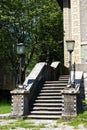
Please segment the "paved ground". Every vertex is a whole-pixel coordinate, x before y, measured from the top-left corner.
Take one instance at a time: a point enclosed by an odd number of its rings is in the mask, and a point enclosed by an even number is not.
[[[61,123],[57,124],[56,121],[52,120],[33,120],[27,119],[24,121],[29,122],[34,122],[35,124],[35,125],[39,126],[41,124],[45,124],[45,127],[47,128],[40,128],[40,130],[87,130],[87,128],[84,128],[82,124],[79,125],[78,129],[74,129],[74,127],[70,126],[69,126],[65,123]],[[10,123],[16,123],[14,122],[18,119],[3,119],[3,117],[9,117],[9,114],[4,114],[6,115],[0,115],[0,126],[4,126],[9,124]],[[24,128],[17,128],[15,129],[13,130],[32,130],[34,129]],[[12,130],[11,128],[10,130]]]

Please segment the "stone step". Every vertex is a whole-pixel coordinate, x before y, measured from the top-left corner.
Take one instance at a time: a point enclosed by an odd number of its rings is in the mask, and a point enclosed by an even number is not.
[[[69,78],[69,75],[60,75],[59,79],[60,78]]]
[[[41,88],[43,89],[41,90],[51,90],[49,89],[53,90],[57,89],[55,90],[61,90],[62,88],[62,90],[66,87],[62,86],[59,87],[55,86],[46,86]]]
[[[68,82],[66,83],[62,83],[54,84],[48,83],[50,84],[45,83],[47,84],[44,84],[44,86],[51,86],[49,87],[54,86],[60,87],[65,86],[66,86]]]
[[[67,84],[67,80],[65,81],[45,81],[45,84],[58,84],[61,83],[59,84],[63,83]]]
[[[35,99],[58,99],[56,100],[61,99],[62,99],[62,96],[39,96]]]
[[[36,102],[34,103],[62,103],[62,99],[54,100],[50,99],[52,100],[39,99],[38,99],[34,101]]]
[[[41,110],[39,111],[31,111],[30,114],[39,115],[49,115],[47,114],[52,115],[61,115],[62,112],[60,111],[51,111]]]
[[[60,77],[69,77],[69,75],[60,75]]]
[[[69,80],[69,77],[59,77],[58,81],[59,80],[65,80],[63,81]]]
[[[35,110],[39,111],[42,110],[53,111],[57,111],[62,110],[62,107],[46,107],[38,106],[40,107],[36,106],[34,107],[30,110]]]
[[[68,83],[68,80],[66,79],[59,79],[60,82],[65,81]]]
[[[47,89],[43,90],[45,89],[39,91],[42,93],[56,93],[54,92],[59,93],[61,92],[61,90],[55,89],[51,90],[53,89],[48,89],[50,90]]]
[[[56,93],[55,91],[55,93],[51,92],[52,93],[39,93],[38,97],[39,96],[61,96],[62,95],[61,91],[60,93]]]
[[[26,117],[30,119],[32,118],[33,119],[40,119],[53,120],[61,119],[61,116],[59,115],[30,115]]]
[[[50,106],[54,107],[58,107],[62,106],[62,103],[33,103],[33,106],[39,106],[48,107],[52,107]]]
[[[69,79],[69,75],[62,75],[58,78],[61,78],[66,79],[64,78]]]
[[[69,76],[67,75],[62,75],[59,79],[59,81],[46,81],[45,83],[39,92],[39,93],[35,100],[34,101],[30,110],[30,113],[28,117],[34,119],[59,119],[61,118],[62,110],[62,95],[61,91],[66,87],[69,79]]]

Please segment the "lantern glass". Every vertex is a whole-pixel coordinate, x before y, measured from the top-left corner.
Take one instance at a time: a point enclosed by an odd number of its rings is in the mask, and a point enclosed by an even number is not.
[[[68,40],[66,41],[67,47],[67,51],[71,51],[71,53],[74,49],[75,41],[73,40]]]
[[[25,47],[23,43],[18,43],[17,46],[17,54],[19,55],[23,55],[25,52]]]

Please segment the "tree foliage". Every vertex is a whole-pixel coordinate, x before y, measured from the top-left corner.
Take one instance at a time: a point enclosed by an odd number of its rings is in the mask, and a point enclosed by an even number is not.
[[[18,42],[22,42],[26,45],[27,45],[26,51],[27,59],[25,69],[26,69],[28,65],[32,60],[32,59],[36,61],[34,62],[42,61],[46,61],[49,63],[50,63],[54,60],[59,60],[63,61],[63,29],[62,12],[59,7],[56,1],[56,0],[31,0],[0,0],[0,65],[1,67],[5,67],[7,66],[11,69],[16,68],[17,64],[16,45]]]
[[[38,31],[39,37],[38,35],[39,43],[39,57],[40,61],[47,61],[48,63],[52,63],[51,62],[56,60],[57,62],[58,60],[63,62],[63,23],[62,12],[57,4],[57,2],[55,1],[47,0],[49,1],[45,1],[42,7],[42,12],[40,18]]]

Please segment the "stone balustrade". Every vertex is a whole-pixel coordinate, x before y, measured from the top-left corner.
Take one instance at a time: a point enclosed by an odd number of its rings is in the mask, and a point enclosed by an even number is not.
[[[48,80],[49,81],[50,79],[50,81],[54,80],[58,80],[59,75],[66,74],[68,74],[68,68],[64,67],[60,62],[54,62],[50,65],[46,64],[48,63],[42,62],[41,63],[37,63],[34,68],[29,75],[24,82],[22,86],[22,88],[18,88],[13,90],[12,92],[11,90],[12,98],[12,116],[26,116],[28,115],[30,106],[35,98],[40,88],[41,86],[42,88],[43,83]]]

